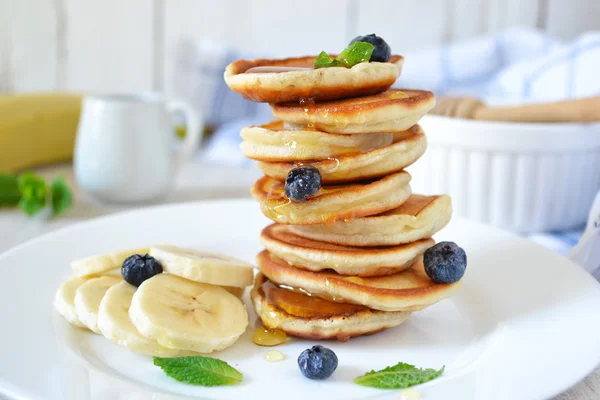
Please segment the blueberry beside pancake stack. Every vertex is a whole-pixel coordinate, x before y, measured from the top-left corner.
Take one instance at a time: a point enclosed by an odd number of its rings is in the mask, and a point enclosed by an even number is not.
[[[431,268],[425,268],[422,255],[435,244],[431,236],[448,224],[451,214],[451,202],[448,196],[424,196],[411,193],[410,176],[404,169],[416,161],[426,151],[426,136],[417,121],[435,105],[434,95],[427,91],[389,89],[401,73],[403,57],[392,55],[388,45],[374,34],[354,39],[348,48],[336,56],[322,52],[319,56],[271,60],[237,60],[226,68],[225,79],[230,88],[251,100],[271,103],[275,121],[242,129],[244,155],[257,161],[265,176],[255,183],[251,191],[266,216],[276,222],[262,231],[261,240],[266,249],[257,256],[259,270],[251,295],[255,310],[266,328],[282,330],[291,335],[309,338],[347,340],[352,337],[376,332],[399,325],[415,311],[421,310],[451,295],[458,288],[458,279],[431,279]],[[455,253],[449,250],[436,255],[442,264]]]

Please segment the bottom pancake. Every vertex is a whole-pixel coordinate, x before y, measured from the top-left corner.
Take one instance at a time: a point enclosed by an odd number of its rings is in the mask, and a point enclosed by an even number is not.
[[[388,312],[373,310],[366,307],[352,304],[337,303],[280,288],[268,280],[264,274],[260,273],[256,277],[254,286],[251,292],[251,299],[257,315],[262,321],[264,326],[269,329],[279,329],[290,335],[316,340],[329,339],[337,339],[341,341],[346,341],[353,337],[371,334],[399,325],[407,319],[411,313],[402,311]]]

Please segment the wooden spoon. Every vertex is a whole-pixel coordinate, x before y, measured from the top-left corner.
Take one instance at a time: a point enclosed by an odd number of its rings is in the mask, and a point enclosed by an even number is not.
[[[448,96],[440,98],[431,113],[452,117],[482,120],[522,122],[595,122],[600,121],[600,97],[593,97],[549,103],[531,104],[521,106],[501,107],[489,107],[476,98],[466,97],[452,97]]]

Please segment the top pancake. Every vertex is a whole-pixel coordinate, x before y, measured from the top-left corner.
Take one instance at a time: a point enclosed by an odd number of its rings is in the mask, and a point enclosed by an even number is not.
[[[284,102],[298,102],[304,99],[310,99],[316,101],[332,100],[373,94],[385,91],[393,84],[400,75],[403,63],[403,56],[393,55],[388,62],[365,62],[357,64],[351,68],[335,67],[314,69],[313,66],[316,56],[309,56],[293,58],[275,59],[237,60],[227,66],[224,75],[225,81],[230,88],[247,99],[259,102],[279,103]],[[301,70],[282,72],[276,72],[246,73],[249,69],[263,66],[311,68]]]
[[[419,90],[397,89],[391,89],[385,92],[359,98],[322,102],[312,102],[277,104],[272,105],[273,115],[278,119],[301,126],[309,126],[321,131],[340,134],[375,133],[380,132],[384,133],[404,131],[417,123],[435,104],[435,98],[432,92]]]

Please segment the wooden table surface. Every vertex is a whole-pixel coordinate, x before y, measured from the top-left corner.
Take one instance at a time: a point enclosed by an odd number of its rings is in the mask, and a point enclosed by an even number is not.
[[[101,204],[88,197],[78,188],[74,181],[71,166],[65,165],[42,169],[36,172],[45,177],[50,178],[63,175],[74,192],[74,205],[66,214],[55,219],[46,220],[39,218],[29,218],[17,210],[9,209],[0,211],[0,253],[18,244],[42,234],[47,233],[84,220],[134,208],[133,206],[113,205]],[[181,170],[173,189],[161,203],[172,203],[224,198],[241,198],[250,196],[249,189],[252,184],[261,174],[257,167],[243,169],[208,165],[193,161]],[[557,400],[600,400],[600,366],[581,382],[555,398]]]

